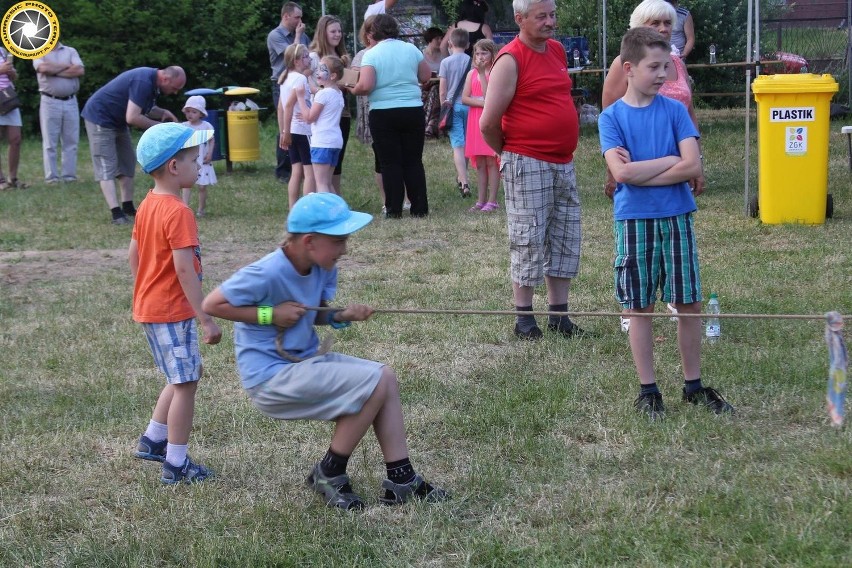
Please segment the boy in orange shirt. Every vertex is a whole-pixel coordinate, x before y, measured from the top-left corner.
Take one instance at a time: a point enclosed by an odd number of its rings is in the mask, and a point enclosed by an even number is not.
[[[202,272],[198,231],[194,213],[181,199],[181,188],[194,184],[198,174],[197,158],[200,145],[211,138],[213,130],[197,130],[175,123],[164,123],[145,130],[137,145],[137,159],[143,170],[154,178],[154,186],[139,206],[129,248],[130,269],[134,279],[133,318],[142,325],[157,366],[166,376],[167,384],[160,394],[147,429],[140,438],[135,456],[142,459],[162,462],[162,483],[169,484],[200,482],[213,475],[210,470],[191,461],[187,454],[187,446],[193,420],[195,392],[202,373],[196,318],[200,319],[205,344],[217,344],[221,338],[221,330],[212,318],[202,311]]]

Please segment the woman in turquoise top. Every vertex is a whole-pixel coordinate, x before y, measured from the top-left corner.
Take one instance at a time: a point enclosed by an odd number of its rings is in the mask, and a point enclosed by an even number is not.
[[[370,108],[369,123],[381,168],[385,192],[385,204],[388,218],[398,218],[402,216],[404,198],[407,192],[411,205],[410,213],[414,218],[428,215],[428,205],[425,174],[422,160],[425,132],[425,118],[421,97],[421,84],[431,79],[431,71],[420,50],[412,44],[399,40],[399,27],[394,17],[379,13],[374,19],[366,33],[377,44],[363,55],[358,83],[351,90],[356,95],[369,95]]]

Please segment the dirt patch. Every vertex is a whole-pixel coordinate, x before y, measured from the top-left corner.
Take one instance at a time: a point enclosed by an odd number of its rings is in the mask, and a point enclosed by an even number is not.
[[[78,249],[43,251],[0,252],[0,284],[18,287],[41,283],[86,280],[107,272],[125,272],[129,277],[129,270],[126,247],[121,249]],[[264,248],[254,245],[243,245],[231,242],[223,243],[207,243],[203,245],[202,254],[206,282],[219,283],[243,266],[260,258],[272,250],[274,245]],[[360,263],[342,258],[339,264],[342,270],[357,270]]]

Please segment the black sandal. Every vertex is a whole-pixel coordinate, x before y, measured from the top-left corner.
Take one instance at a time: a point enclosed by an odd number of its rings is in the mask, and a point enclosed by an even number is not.
[[[462,187],[462,197],[465,198],[470,198],[471,196],[471,192],[468,184],[464,183]]]

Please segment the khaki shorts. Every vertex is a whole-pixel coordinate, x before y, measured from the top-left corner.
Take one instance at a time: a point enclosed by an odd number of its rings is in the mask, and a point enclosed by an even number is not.
[[[502,152],[500,166],[504,185],[510,247],[510,268],[512,281],[521,286],[530,287],[541,285],[545,277],[572,278],[577,275],[579,268],[581,237],[580,203],[573,162],[565,164],[556,164],[509,152]]]
[[[110,181],[120,176],[135,177],[136,157],[130,134],[129,128],[117,129],[108,128],[86,121],[85,122],[92,160],[94,176],[96,181]]]
[[[381,376],[385,364],[331,352],[306,359],[302,362],[287,364],[272,378],[246,391],[255,406],[264,414],[272,418],[284,420],[300,419],[333,420],[344,415],[357,414],[374,391]]]

